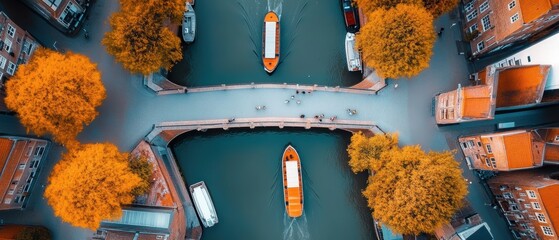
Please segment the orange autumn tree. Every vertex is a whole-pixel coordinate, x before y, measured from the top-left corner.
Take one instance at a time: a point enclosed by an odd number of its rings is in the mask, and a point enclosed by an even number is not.
[[[362,132],[358,132],[353,134],[349,145],[347,151],[350,157],[349,164],[353,172],[356,173],[371,169],[374,161],[379,161],[381,154],[394,148],[397,148],[398,140],[398,134],[377,134],[371,137],[367,137]]]
[[[365,13],[370,13],[380,8],[382,9],[386,9],[386,10],[394,7],[399,4],[421,5],[423,4],[422,0],[355,0],[355,2],[360,9]]]
[[[386,10],[394,7],[400,4],[406,4],[422,6],[424,7],[436,18],[447,12],[448,12],[457,7],[458,3],[458,0],[355,0],[359,8],[363,10],[366,13],[370,13],[380,8]]]
[[[105,89],[101,80],[101,75],[96,66],[84,55],[73,53],[64,54],[43,48],[39,48],[28,63],[20,65],[16,73],[7,83],[6,89],[7,95],[5,101],[9,109],[16,112],[20,120],[27,130],[39,135],[43,135],[49,133],[53,135],[55,141],[68,146],[76,144],[76,137],[83,129],[87,125],[93,121],[98,114],[96,109],[106,97]]]
[[[174,33],[170,31],[166,24],[170,23],[175,24],[180,24],[180,20],[185,8],[185,0],[174,0],[170,1],[162,0],[149,0],[145,1],[131,0],[121,0],[121,11],[112,15],[110,19],[111,31],[107,32],[102,41],[106,48],[109,54],[113,55],[118,62],[122,63],[124,68],[134,73],[140,73],[146,75],[157,71],[163,68],[169,70],[174,64],[182,59],[181,40]]]
[[[435,36],[433,24],[433,18],[431,14],[421,6],[400,4],[393,8],[388,10],[380,9],[376,10],[369,15],[367,23],[362,27],[360,32],[357,36],[357,46],[361,51],[363,60],[366,65],[377,70],[381,76],[389,78],[412,77],[419,74],[423,70],[428,67],[432,53],[432,49],[435,41]]]
[[[380,157],[381,161],[374,161],[372,168],[374,174],[369,177],[368,185],[362,194],[367,198],[368,205],[373,211],[373,217],[382,224],[387,226],[394,231],[403,234],[409,234],[432,233],[444,223],[448,222],[458,209],[462,206],[463,200],[467,194],[467,187],[462,175],[458,162],[454,160],[452,152],[432,152],[426,153],[418,146],[407,146],[402,148],[384,152]]]
[[[423,4],[425,7],[435,18],[440,16],[452,10],[458,6],[459,0],[423,0]]]
[[[53,208],[55,215],[71,225],[96,230],[99,226],[102,220],[117,219],[121,216],[121,205],[132,203],[134,196],[132,192],[142,181],[140,177],[132,172],[129,166],[129,154],[119,152],[116,146],[108,143],[99,143],[97,144],[86,144],[71,150],[62,156],[62,160],[56,164],[49,178],[49,183],[44,195],[49,205]]]

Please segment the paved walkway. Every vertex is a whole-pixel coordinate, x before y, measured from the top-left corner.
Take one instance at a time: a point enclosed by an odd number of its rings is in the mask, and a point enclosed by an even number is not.
[[[402,79],[398,81],[398,88],[394,87],[394,81],[387,81],[389,85],[376,95],[345,93],[346,92],[315,91],[310,94],[296,94],[294,89],[245,89],[191,93],[176,95],[157,96],[145,87],[140,76],[131,75],[110,57],[100,43],[103,33],[109,30],[107,19],[118,7],[117,1],[96,1],[89,21],[85,24],[90,34],[89,40],[79,38],[67,38],[56,32],[35,14],[22,18],[23,24],[33,35],[41,38],[45,45],[50,46],[56,41],[58,47],[87,55],[97,63],[107,90],[107,98],[99,110],[100,114],[97,119],[80,134],[79,140],[85,143],[102,142],[113,142],[123,151],[129,151],[153,128],[153,124],[162,122],[191,120],[274,117],[283,118],[296,118],[303,114],[310,116],[321,114],[328,116],[337,116],[339,120],[372,121],[387,132],[399,132],[401,145],[419,144],[426,150],[444,150],[448,149],[445,133],[440,131],[431,115],[431,100],[435,93],[456,88],[459,83],[467,84],[467,64],[463,56],[457,54],[455,42],[459,28],[450,29],[451,23],[447,15],[436,21],[436,27],[444,27],[448,29],[436,42],[430,68],[411,80]],[[54,217],[52,211],[41,197],[41,189],[34,189],[30,204],[34,206],[25,211],[11,211],[0,213],[0,218],[9,223],[25,223],[44,224],[54,231],[54,239],[82,239],[89,231],[73,228]],[[502,219],[491,209],[483,205],[485,201],[478,187],[471,187],[469,196],[473,206],[490,225],[496,239],[509,239],[510,237]],[[0,116],[0,133],[25,133],[12,116]],[[49,155],[49,162],[45,164],[37,186],[46,182],[46,176],[60,156],[61,147],[54,147]],[[345,111],[349,108],[358,110],[358,114],[350,115]],[[254,109],[259,105],[268,106],[265,111]],[[283,102],[290,99],[288,104]]]

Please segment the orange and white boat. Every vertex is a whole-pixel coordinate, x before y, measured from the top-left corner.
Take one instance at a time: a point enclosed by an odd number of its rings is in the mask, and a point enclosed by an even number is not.
[[[264,19],[263,34],[263,53],[262,57],[264,68],[268,73],[272,73],[278,65],[280,56],[280,32],[279,17],[275,12],[271,11],[266,14]]]
[[[282,163],[284,191],[284,195],[286,210],[288,216],[293,218],[301,216],[303,212],[303,191],[301,165],[300,159],[298,154],[296,150],[289,144],[284,151],[282,158]]]

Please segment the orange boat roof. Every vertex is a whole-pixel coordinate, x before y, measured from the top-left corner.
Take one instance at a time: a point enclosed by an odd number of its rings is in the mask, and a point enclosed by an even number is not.
[[[289,217],[298,217],[302,215],[303,211],[303,190],[302,185],[301,166],[299,156],[295,149],[289,145],[285,150],[282,158],[284,193],[286,207],[286,211]]]
[[[274,71],[279,63],[280,51],[280,32],[279,17],[275,12],[271,11],[265,15],[264,21],[263,40],[263,49],[262,58],[264,67],[267,72],[270,73]]]

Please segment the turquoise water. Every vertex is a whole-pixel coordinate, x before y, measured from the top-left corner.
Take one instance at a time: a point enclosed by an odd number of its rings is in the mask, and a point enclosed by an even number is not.
[[[184,59],[173,68],[169,75],[170,80],[189,87],[246,83],[296,83],[308,85],[314,84],[332,86],[351,86],[362,80],[359,72],[347,72],[344,42],[346,31],[341,9],[341,0],[299,0],[295,1],[273,0],[198,0],[194,6],[197,18],[196,40],[193,44],[183,47]],[[280,63],[277,69],[271,76],[264,71],[261,58],[262,52],[262,29],[264,16],[270,9],[279,13],[281,30],[280,39]]]
[[[360,191],[365,186],[366,174],[356,175],[351,172],[347,164],[348,158],[345,150],[351,134],[341,131],[284,129],[212,131],[187,133],[170,144],[173,150],[187,185],[202,181],[207,184],[219,217],[219,223],[213,227],[204,229],[202,240],[239,239],[264,239],[268,240],[309,239],[375,239],[372,227],[372,218]],[[303,171],[303,184],[305,201],[303,217],[294,220],[286,218],[283,200],[281,169],[281,154],[288,143],[292,144],[300,154]]]

